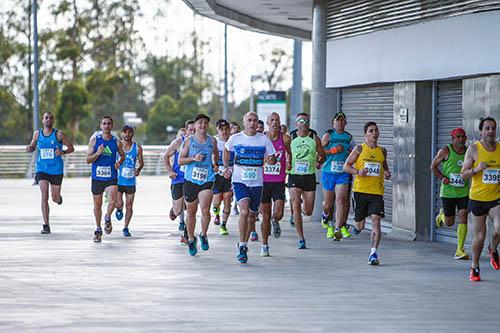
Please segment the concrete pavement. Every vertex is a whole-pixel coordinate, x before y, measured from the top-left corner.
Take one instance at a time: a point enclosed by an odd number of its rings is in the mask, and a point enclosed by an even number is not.
[[[319,223],[305,223],[308,250],[300,251],[296,248],[296,234],[285,218],[282,224],[283,233],[279,240],[271,239],[271,258],[259,258],[260,244],[250,243],[249,264],[241,265],[235,259],[237,238],[236,217],[230,217],[228,237],[219,236],[217,227],[212,225],[209,232],[210,248],[208,252],[200,251],[196,257],[189,257],[186,247],[179,245],[178,225],[167,218],[170,206],[169,183],[165,177],[140,177],[134,215],[130,229],[134,237],[126,239],[121,236],[121,223],[114,221],[114,232],[109,236],[104,234],[102,244],[94,244],[92,240],[94,227],[89,178],[66,178],[63,183],[63,206],[51,205],[52,235],[40,235],[41,219],[38,188],[28,179],[0,180],[0,331],[5,332],[214,332],[254,331],[259,332],[460,332],[497,331],[498,327],[500,272],[493,271],[484,257],[481,263],[483,283],[468,282],[469,261],[453,261],[454,247],[448,244],[423,242],[405,242],[383,238],[380,251],[381,267],[368,266],[369,232],[338,243],[327,240]]]

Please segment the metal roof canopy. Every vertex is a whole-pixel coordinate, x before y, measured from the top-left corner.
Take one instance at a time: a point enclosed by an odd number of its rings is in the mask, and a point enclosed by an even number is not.
[[[312,1],[308,0],[254,0],[250,1],[246,0],[183,0],[195,13],[247,30],[277,35],[279,36],[307,40],[311,40],[312,22]]]

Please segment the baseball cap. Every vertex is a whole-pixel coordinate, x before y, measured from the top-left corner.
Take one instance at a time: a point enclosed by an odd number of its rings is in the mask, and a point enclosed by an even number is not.
[[[204,114],[199,114],[195,117],[195,121],[197,121],[201,119],[206,119],[209,123],[211,119],[210,118],[210,117]]]
[[[224,119],[219,119],[216,123],[216,128],[223,128],[221,127],[226,126],[230,127],[229,123]]]
[[[131,130],[134,131],[134,127],[130,125],[127,124],[123,126],[122,131],[123,132],[127,130]]]
[[[346,119],[346,115],[341,111],[337,112],[334,116],[333,119],[336,120],[341,118]]]
[[[451,137],[455,137],[456,135],[461,134],[462,136],[466,136],[465,130],[461,128],[456,128],[452,130],[450,134],[451,134]]]

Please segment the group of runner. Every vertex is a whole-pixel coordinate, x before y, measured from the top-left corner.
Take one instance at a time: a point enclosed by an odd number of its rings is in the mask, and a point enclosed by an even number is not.
[[[172,208],[169,215],[172,220],[179,218],[179,230],[183,232],[180,242],[188,244],[188,253],[193,256],[198,252],[198,245],[204,251],[209,250],[208,232],[212,210],[221,235],[228,235],[227,225],[234,195],[237,204],[239,240],[236,259],[245,264],[248,259],[248,241],[258,239],[255,227],[256,220],[261,213],[261,257],[270,256],[269,235],[280,238],[287,186],[289,190],[291,211],[298,238],[297,248],[306,249],[302,216],[312,216],[316,190],[316,172],[320,169],[324,200],[321,224],[326,230],[326,236],[336,241],[351,237],[347,224],[352,190],[354,201],[354,234],[364,230],[366,218],[371,217],[371,246],[368,264],[379,265],[378,249],[381,237],[381,221],[384,217],[384,180],[391,178],[386,149],[378,145],[379,131],[376,122],[367,122],[364,126],[365,143],[356,145],[351,134],[346,131],[347,117],[340,111],[333,116],[331,128],[321,138],[309,126],[309,115],[301,112],[295,120],[297,129],[288,134],[277,113],[270,114],[266,120],[268,129],[264,134],[264,124],[254,112],[247,112],[243,119],[243,131],[238,124],[221,119],[216,122],[217,137],[208,135],[211,118],[203,114],[187,122],[165,152],[164,163],[171,181]],[[475,232],[470,280],[479,281],[479,258],[486,235],[486,216],[490,216],[495,224],[489,249],[490,261],[495,270],[500,268],[497,247],[500,240],[500,188],[499,184],[500,144],[496,142],[496,121],[492,118],[485,118],[480,122],[481,140],[465,147],[466,138],[463,129],[452,130],[452,143],[439,151],[431,166],[436,177],[442,180],[441,193],[444,209],[436,221],[451,226],[454,222],[456,208],[460,215],[456,259],[467,259],[464,244],[467,231],[467,211],[472,211]],[[132,216],[136,179],[144,165],[141,146],[133,141],[134,129],[126,124],[122,129],[121,139],[112,132],[113,120],[108,115],[101,119],[100,130],[90,138],[86,162],[92,165],[92,187],[95,221],[94,242],[101,242],[102,236],[101,226],[103,193],[107,194],[108,204],[104,218],[104,230],[108,235],[112,230],[111,216],[114,210],[116,219],[121,220],[126,209],[123,235],[130,238],[129,224]],[[62,132],[54,128],[52,114],[46,112],[43,117],[43,128],[35,132],[27,152],[37,151],[36,176],[42,194],[43,234],[50,233],[48,200],[49,186],[55,203],[62,204],[60,192],[63,175],[63,155],[73,152],[74,148]],[[195,235],[198,206],[201,212],[201,232]]]

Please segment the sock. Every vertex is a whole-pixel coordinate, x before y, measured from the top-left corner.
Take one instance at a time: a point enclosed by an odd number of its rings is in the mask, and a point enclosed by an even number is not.
[[[102,231],[101,227],[96,227],[96,231]]]
[[[467,228],[468,230],[467,224],[458,224],[457,231],[457,249],[462,250],[464,249],[464,245],[467,234]]]
[[[374,254],[375,252],[376,254],[377,248],[371,248],[371,250],[370,255]]]
[[[245,242],[239,242],[239,247],[243,247],[241,246],[246,247],[247,245],[247,243]]]
[[[220,212],[220,207],[218,207],[214,206],[213,209],[214,214],[217,216],[219,216]]]
[[[110,216],[109,215],[105,215],[104,219],[106,223],[107,222],[110,222],[111,220]]]
[[[328,220],[329,214],[325,214],[325,212],[322,212],[322,219],[324,220]]]
[[[227,222],[226,221],[222,221],[221,223],[221,227],[225,227]]]

